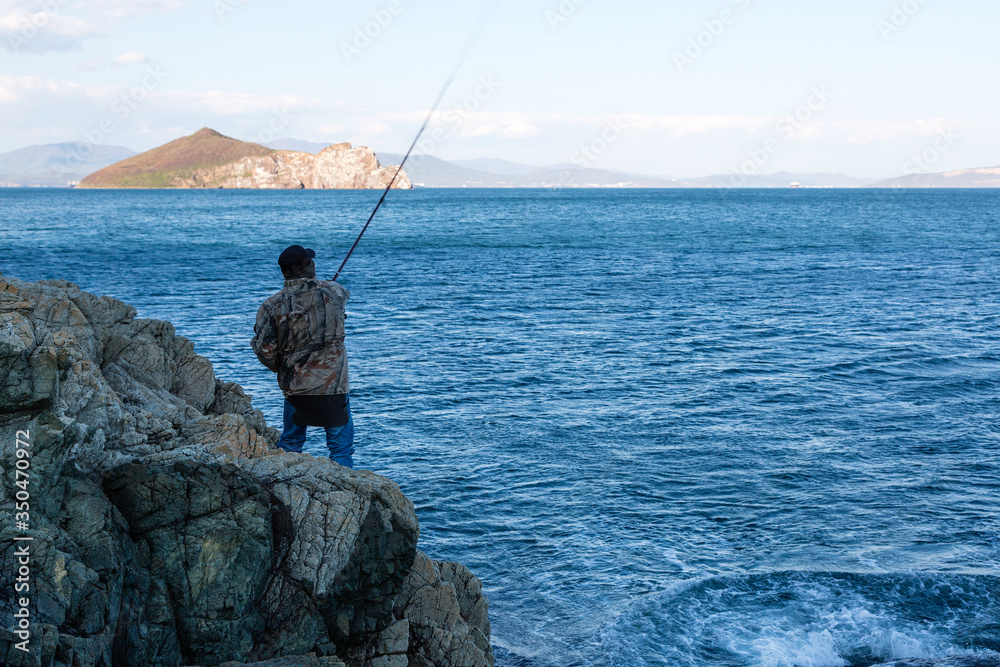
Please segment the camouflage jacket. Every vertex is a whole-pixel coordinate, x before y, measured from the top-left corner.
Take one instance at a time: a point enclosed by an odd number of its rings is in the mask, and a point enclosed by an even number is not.
[[[312,279],[287,280],[283,289],[266,300],[258,311],[253,339],[251,345],[260,362],[278,375],[279,386],[286,396],[305,395],[330,395],[347,394],[349,390],[348,364],[345,343],[345,306],[350,294],[347,289],[337,283]]]

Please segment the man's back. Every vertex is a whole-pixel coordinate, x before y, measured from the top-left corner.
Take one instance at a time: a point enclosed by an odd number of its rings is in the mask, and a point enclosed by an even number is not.
[[[349,390],[348,363],[344,341],[345,335],[344,324],[346,303],[350,295],[347,289],[336,283],[309,278],[287,281],[283,289],[266,300],[258,312],[252,346],[260,361],[270,369],[277,372],[279,385],[286,396],[347,394]]]

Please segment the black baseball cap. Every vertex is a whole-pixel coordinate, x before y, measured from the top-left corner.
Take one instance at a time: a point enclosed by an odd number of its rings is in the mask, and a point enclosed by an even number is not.
[[[301,264],[308,260],[316,257],[316,253],[314,250],[305,248],[300,245],[294,245],[285,249],[279,257],[278,264],[282,266]]]

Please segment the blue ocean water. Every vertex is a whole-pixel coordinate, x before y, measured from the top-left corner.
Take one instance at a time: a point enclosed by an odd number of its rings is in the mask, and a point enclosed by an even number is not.
[[[418,508],[422,547],[433,557],[465,562],[481,577],[489,595],[498,665],[508,667],[628,666],[841,667],[897,658],[974,654],[1000,656],[1000,348],[1000,193],[988,191],[423,191],[393,193],[342,280],[352,292],[347,325],[360,465],[395,479]],[[317,248],[321,275],[332,275],[377,198],[373,192],[124,192],[0,190],[0,271],[22,279],[62,278],[133,303],[142,316],[171,320],[214,364],[220,378],[242,382],[272,423],[279,423],[281,398],[270,374],[256,363],[248,344],[258,303],[282,285],[275,257],[290,242]],[[322,454],[318,434],[309,447]]]

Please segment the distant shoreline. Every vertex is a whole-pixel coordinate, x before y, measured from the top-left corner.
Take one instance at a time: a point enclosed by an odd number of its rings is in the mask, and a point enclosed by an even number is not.
[[[821,186],[777,187],[769,186],[719,187],[679,186],[675,187],[631,186],[433,186],[414,185],[410,191],[430,190],[439,191],[451,190],[480,191],[510,191],[514,190],[535,191],[567,190],[574,191],[757,191],[793,191],[797,190],[820,191],[840,190],[865,191],[991,191],[1000,190],[1000,186],[913,186],[901,187],[879,186]],[[0,191],[25,190],[58,190],[62,191],[75,190],[96,192],[153,191],[178,192],[211,192],[215,191],[242,192],[378,192],[370,188],[354,189],[335,189],[233,188],[113,187],[83,188],[73,186],[19,185],[0,185]]]

